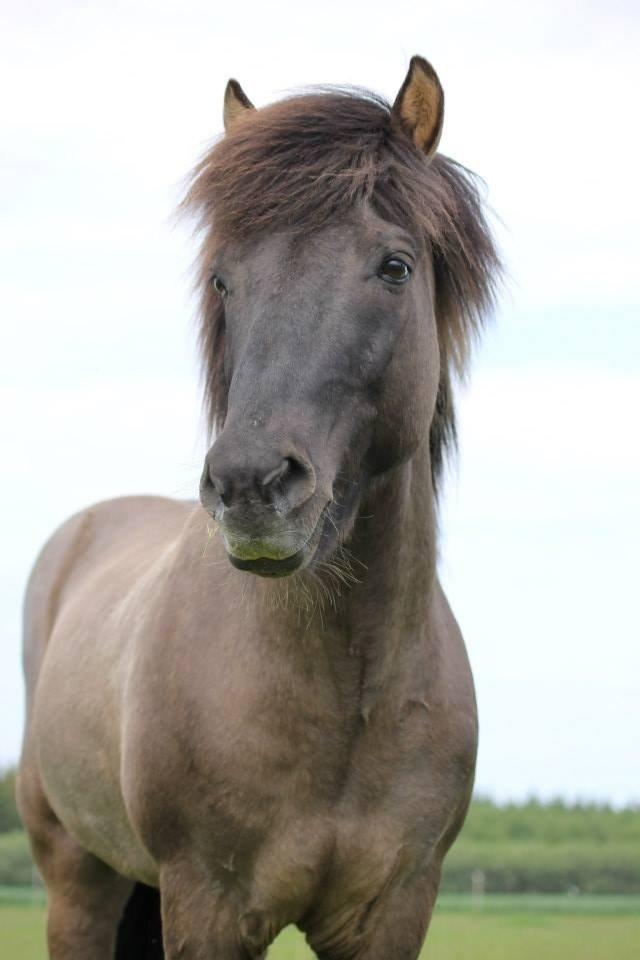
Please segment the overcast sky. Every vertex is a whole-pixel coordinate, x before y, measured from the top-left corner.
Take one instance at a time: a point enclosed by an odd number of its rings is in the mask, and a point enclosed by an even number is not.
[[[443,516],[442,577],[467,640],[478,687],[481,724],[478,788],[501,799],[557,795],[622,803],[640,799],[640,649],[638,566],[640,534],[640,354],[638,60],[640,21],[636,2],[427,2],[219,3],[189,2],[1,2],[0,85],[2,89],[0,261],[0,391],[3,545],[0,555],[0,763],[15,761],[21,736],[20,608],[26,575],[41,544],[63,518],[94,500],[136,491],[194,497],[203,454],[189,269],[195,250],[188,231],[170,225],[182,178],[220,126],[225,79],[236,75],[257,106],[309,83],[356,83],[394,98],[413,52],[429,57],[441,76],[448,104],[441,150],[483,174],[511,279],[461,402],[462,444]]]

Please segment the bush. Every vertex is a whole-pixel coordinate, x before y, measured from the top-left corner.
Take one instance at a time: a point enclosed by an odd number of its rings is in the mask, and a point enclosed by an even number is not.
[[[36,875],[30,851],[26,833],[20,830],[0,834],[0,885],[28,885],[32,884]]]
[[[482,871],[487,892],[514,893],[558,893],[570,890],[598,894],[640,894],[640,811],[633,807],[616,811],[605,805],[581,804],[568,805],[560,801],[543,804],[535,800],[520,804],[497,805],[487,799],[476,799],[472,804],[462,833],[445,861],[443,889],[452,892],[468,892],[471,887],[471,876],[474,870]]]
[[[0,772],[0,833],[21,829],[22,825],[18,813],[15,800],[15,770],[11,769]]]
[[[464,842],[462,839],[450,852],[445,862],[442,890],[449,892],[468,892],[471,887],[471,876],[474,870],[483,871],[486,892],[515,893],[564,893],[570,890],[594,894],[640,893],[640,860],[637,850],[617,844],[560,843],[554,846],[528,842],[495,845]]]
[[[519,842],[533,841],[545,844],[584,842],[588,844],[613,843],[634,845],[640,852],[640,810],[637,806],[615,811],[606,805],[590,804],[567,804],[559,800],[544,804],[532,798],[525,803],[498,805],[488,799],[476,798],[472,804],[461,837],[466,840],[488,843]]]

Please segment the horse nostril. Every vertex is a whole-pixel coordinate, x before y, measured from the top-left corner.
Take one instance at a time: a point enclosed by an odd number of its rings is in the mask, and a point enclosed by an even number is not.
[[[265,489],[274,484],[278,481],[283,479],[290,469],[290,463],[289,458],[285,458],[278,467],[270,471],[264,476],[260,482],[262,487]]]
[[[201,502],[208,511],[221,517],[223,510],[234,508],[255,513],[261,503],[275,509],[278,514],[285,515],[308,500],[315,490],[315,471],[303,455],[283,457],[276,449],[251,451],[250,447],[239,452],[232,447],[228,450],[219,439],[206,457],[200,486]]]
[[[223,506],[227,508],[231,506],[234,496],[232,483],[228,480],[224,480],[217,474],[210,472],[210,482],[213,490],[219,499]]]
[[[207,506],[212,506],[211,497],[220,501],[226,506],[228,498],[229,490],[228,486],[219,475],[215,474],[211,468],[208,460],[206,458],[200,486],[201,497],[205,497]]]
[[[274,499],[280,497],[285,500],[289,511],[300,505],[310,498],[315,489],[315,475],[312,465],[292,455],[283,459],[277,467],[263,476],[261,483],[263,493]]]

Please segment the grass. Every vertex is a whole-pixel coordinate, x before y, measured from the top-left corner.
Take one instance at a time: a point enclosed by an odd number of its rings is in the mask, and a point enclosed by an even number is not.
[[[488,895],[480,907],[474,906],[468,896],[442,895],[421,960],[569,960],[637,960],[640,941],[640,897],[524,896]],[[42,892],[27,889],[0,887],[0,956],[13,960],[46,960],[44,937],[44,908]],[[308,960],[312,955],[296,930],[286,929],[270,951],[269,960]]]

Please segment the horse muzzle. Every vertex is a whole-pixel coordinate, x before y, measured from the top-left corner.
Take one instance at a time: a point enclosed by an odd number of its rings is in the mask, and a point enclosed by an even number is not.
[[[224,431],[206,456],[200,487],[200,498],[203,506],[217,522],[231,563],[238,569],[267,577],[286,576],[304,567],[311,561],[318,545],[324,525],[323,512],[330,498],[323,496],[317,488],[316,474],[310,458],[290,445],[247,442],[247,436],[230,435],[226,437]]]

